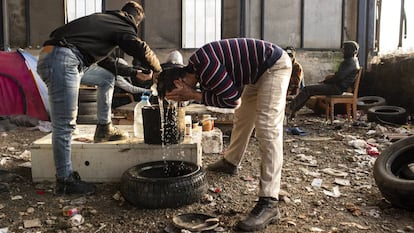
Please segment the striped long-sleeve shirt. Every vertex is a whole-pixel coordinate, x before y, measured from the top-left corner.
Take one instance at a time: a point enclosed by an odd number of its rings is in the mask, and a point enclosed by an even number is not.
[[[237,106],[236,101],[240,98],[243,85],[256,83],[265,70],[270,67],[281,57],[283,50],[278,46],[269,42],[255,39],[243,38],[236,38],[234,39],[228,39],[212,42],[205,45],[196,51],[189,59],[189,65],[194,71],[202,89],[202,103],[206,105],[219,107],[234,108]]]

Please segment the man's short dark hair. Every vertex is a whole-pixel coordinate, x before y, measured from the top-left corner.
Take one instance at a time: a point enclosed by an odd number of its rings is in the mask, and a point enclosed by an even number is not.
[[[158,78],[157,89],[158,95],[160,98],[164,98],[166,93],[171,91],[176,88],[174,82],[174,81],[179,79],[185,76],[186,72],[186,68],[181,65],[178,65],[174,67],[164,67],[162,72],[159,74]]]
[[[145,16],[144,11],[141,5],[138,3],[134,1],[129,1],[123,6],[121,10],[126,12],[131,15],[135,18],[137,24],[138,24],[143,20]]]

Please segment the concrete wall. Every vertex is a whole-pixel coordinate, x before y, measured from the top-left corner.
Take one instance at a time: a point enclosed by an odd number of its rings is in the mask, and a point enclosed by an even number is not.
[[[228,1],[223,1],[223,5],[222,28],[222,38],[227,38],[238,37],[240,34],[240,2],[242,1],[234,0],[226,0]]]
[[[223,0],[222,38],[229,38],[242,36],[266,39],[283,47],[290,45],[297,47],[297,59],[304,66],[306,85],[317,83],[326,75],[335,71],[342,58],[338,48],[339,41],[335,41],[334,48],[326,50],[314,49],[301,48],[301,33],[315,33],[325,24],[329,26],[331,22],[313,23],[311,18],[316,16],[319,10],[324,11],[323,7],[331,0],[306,0],[304,7],[309,7],[314,3],[317,10],[306,19],[300,18],[301,0],[264,0],[264,11],[262,12],[261,1],[253,0],[240,1],[236,0]],[[29,51],[36,55],[40,46],[54,28],[64,24],[65,20],[64,5],[64,0],[29,0],[29,12],[26,12],[26,0],[8,0],[7,5],[7,18],[9,27],[8,32],[11,46],[32,49]],[[146,12],[146,18],[141,27],[141,36],[154,50],[159,57],[161,62],[165,61],[166,55],[170,52],[177,49],[183,53],[185,63],[195,49],[181,49],[181,0],[168,0],[168,4],[163,0],[140,0]],[[395,64],[390,66],[389,72],[383,72],[383,62],[376,65],[370,70],[366,70],[366,74],[361,81],[361,94],[388,95],[397,95],[402,97],[390,102],[402,103],[406,100],[411,100],[413,93],[408,90],[413,89],[412,71],[406,71],[410,74],[394,76]],[[336,39],[340,33],[342,40],[356,40],[358,25],[357,15],[358,11],[358,0],[345,0],[343,12],[336,9],[333,13],[338,20],[337,15],[344,13],[343,18],[343,28],[332,29]],[[106,0],[106,9],[118,9],[127,1],[111,0]],[[376,83],[387,83],[385,87]],[[302,19],[304,23],[304,28],[301,27]],[[304,36],[304,43],[312,44],[307,42]],[[29,14],[29,20],[25,16]],[[394,87],[389,89],[388,85]]]
[[[23,0],[15,0],[13,1],[7,1],[7,9],[6,16],[8,20],[9,38],[11,47],[13,47],[13,45],[26,45],[27,41],[26,40],[26,21],[25,13],[26,15],[25,7],[21,7],[25,5],[25,1]]]
[[[27,41],[27,46],[34,48],[40,48],[42,44],[49,36],[53,29],[65,23],[65,9],[63,0],[30,0],[30,17],[28,21],[30,26],[30,30],[29,41]]]
[[[409,113],[414,113],[414,103],[413,99],[414,95],[414,54],[408,55],[390,55],[377,60],[375,63],[371,64],[371,69],[361,81],[361,95],[365,96],[368,95],[380,96],[386,99],[388,105],[400,106],[406,108]]]
[[[264,0],[264,35],[263,39],[270,41],[284,47],[289,46],[293,46],[297,48],[301,47],[301,4],[301,0],[284,1],[286,0]]]
[[[241,1],[235,0],[225,0],[223,4],[222,31],[222,38],[230,38],[243,36],[257,38],[263,38],[276,43],[282,47],[289,45],[300,47],[300,0],[287,1],[281,0],[265,0],[263,18],[261,1],[253,0],[245,1],[243,6]],[[12,47],[17,47],[38,49],[47,38],[51,31],[65,22],[64,0],[29,0],[29,19],[26,19],[25,0],[16,0],[8,1],[10,25],[15,25],[10,31]],[[141,26],[141,36],[159,56],[161,61],[165,60],[166,54],[177,49],[181,51],[186,59],[194,50],[190,49],[181,50],[181,0],[169,0],[167,5],[164,0],[141,0],[140,2],[144,7],[147,16]],[[337,62],[337,56],[327,54],[303,51],[298,51],[298,58],[305,67],[307,83],[313,83],[320,79],[320,74],[329,73]],[[127,1],[107,0],[105,6],[107,10],[119,9]],[[26,21],[30,26],[30,30],[26,30]],[[355,22],[349,24],[355,28]],[[349,0],[353,2],[357,0]],[[242,20],[243,14],[245,18]]]
[[[169,0],[167,5],[165,0],[150,0],[148,1],[144,1],[144,8],[146,13],[146,17],[143,23],[144,23],[143,39],[153,48],[158,48],[162,49],[167,48],[181,48],[181,0]],[[167,6],[165,7],[159,7],[161,6]]]

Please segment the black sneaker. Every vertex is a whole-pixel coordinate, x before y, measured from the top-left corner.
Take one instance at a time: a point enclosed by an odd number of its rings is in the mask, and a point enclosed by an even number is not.
[[[216,172],[220,172],[232,175],[236,175],[238,173],[238,169],[236,165],[234,165],[223,158],[215,163],[212,164],[207,167],[207,170]]]
[[[74,171],[69,177],[63,179],[59,178],[57,180],[56,187],[56,191],[55,189],[56,194],[64,194],[68,195],[73,194],[84,194],[89,195],[95,193],[97,187],[93,184],[82,181],[78,173]]]
[[[268,225],[272,223],[277,222],[280,216],[280,213],[278,207],[278,201],[269,197],[260,197],[256,205],[249,214],[246,218],[238,222],[237,228],[244,231],[258,231],[264,229]]]

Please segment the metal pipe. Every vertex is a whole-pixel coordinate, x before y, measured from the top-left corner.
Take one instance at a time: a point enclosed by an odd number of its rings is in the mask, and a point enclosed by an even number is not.
[[[2,23],[0,25],[0,49],[2,50],[4,49],[3,34],[4,36],[3,27],[3,17],[4,19],[3,12],[3,0],[0,0],[0,17],[2,21],[1,21]]]
[[[240,36],[242,37],[246,37],[246,0],[241,0],[240,3]]]
[[[344,34],[345,18],[345,12],[346,14],[345,10],[346,6],[345,1],[342,0],[342,8],[341,15],[342,13],[341,18],[341,35],[340,44],[341,46],[344,41]]]
[[[8,17],[7,12],[7,0],[3,0],[2,2],[3,14],[3,35],[4,49],[5,51],[9,49],[10,45],[9,36]]]
[[[358,32],[357,37],[357,41],[360,47],[359,52],[359,56],[358,56],[361,67],[363,67],[365,71],[366,69],[367,51],[366,42],[367,22],[367,11],[368,5],[367,0],[362,0],[358,1],[358,25],[357,30]]]
[[[382,0],[377,0],[376,5],[376,11],[375,22],[375,26],[374,31],[375,29],[374,47],[374,51],[377,52],[380,50],[380,30],[381,18],[382,4]]]
[[[406,18],[405,9],[404,4],[405,6],[405,0],[401,0],[400,16],[399,35],[398,47],[400,48],[404,45],[402,45],[403,36],[404,32],[406,33]],[[405,35],[406,38],[406,34]]]
[[[223,31],[225,30],[223,30],[224,14],[224,0],[221,0],[221,18],[220,23],[221,21],[220,32],[220,37],[224,36],[223,35]],[[182,29],[183,31],[183,27],[180,27],[181,31],[181,38],[180,36],[182,42],[183,37],[182,39],[183,34]],[[180,12],[183,12],[183,8],[182,1],[180,1],[181,5],[181,10]],[[183,14],[181,13],[181,18],[180,22],[184,21],[183,20]]]
[[[260,21],[261,19],[260,26],[260,36],[263,41],[264,38],[264,29],[265,11],[264,12],[265,6],[265,0],[261,0],[261,14]]]
[[[300,15],[301,15],[300,22],[300,48],[303,48],[304,46],[304,0],[301,0]]]
[[[101,8],[102,12],[105,12],[107,10],[106,7],[106,0],[102,0],[101,2],[102,6],[102,10]]]
[[[25,0],[25,14],[26,20],[25,18],[26,26],[26,46],[28,46],[28,48],[31,44],[31,40],[30,21],[30,0]]]

